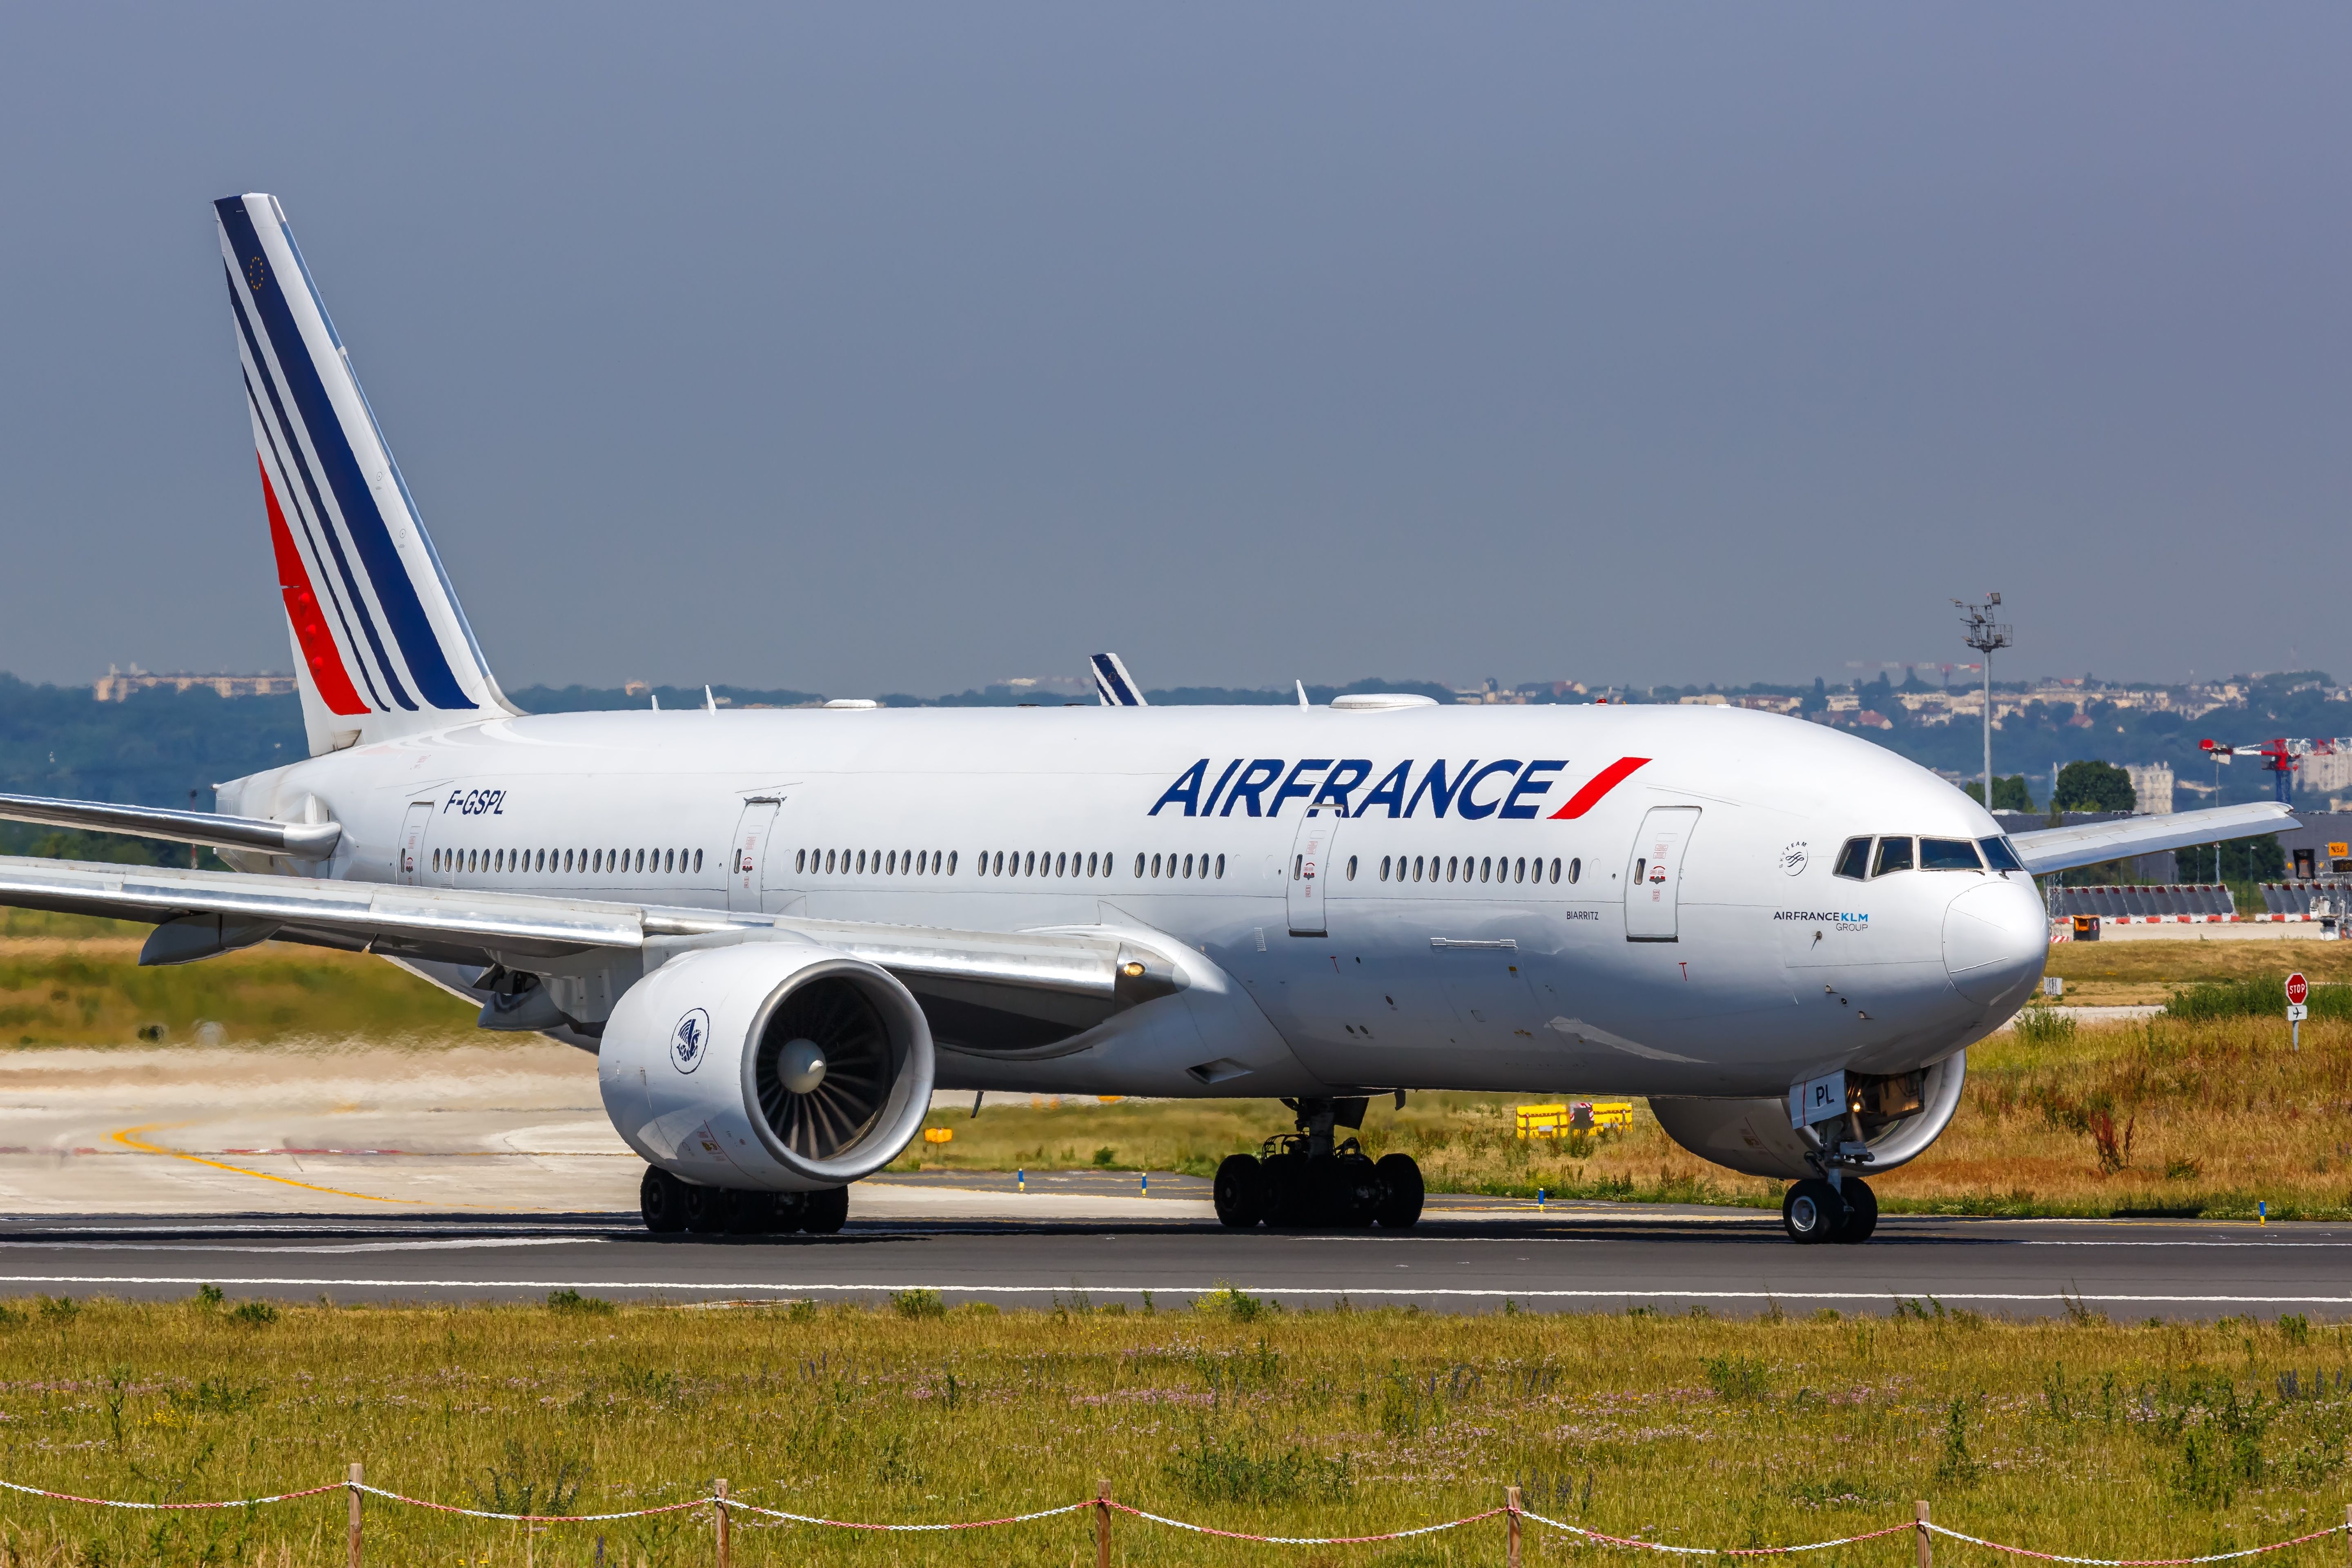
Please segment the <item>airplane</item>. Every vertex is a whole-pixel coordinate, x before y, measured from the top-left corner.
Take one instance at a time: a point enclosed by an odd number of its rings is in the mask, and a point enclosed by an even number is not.
[[[1419,695],[1352,694],[1297,708],[1095,707],[900,710],[850,698],[804,710],[649,710],[529,716],[499,690],[276,198],[254,193],[215,204],[225,282],[310,756],[218,785],[215,813],[6,796],[0,816],[211,846],[232,871],[0,858],[0,903],[152,923],[142,963],[186,963],[272,940],[381,955],[467,1000],[484,1030],[540,1032],[595,1053],[604,1108],[645,1166],[641,1217],[654,1233],[829,1234],[842,1227],[850,1184],[887,1166],[919,1130],[936,1089],[1281,1099],[1294,1126],[1215,1172],[1214,1212],[1227,1226],[1411,1227],[1424,1185],[1409,1153],[1368,1157],[1358,1136],[1373,1099],[1419,1090],[1517,1091],[1538,1086],[1645,1096],[1676,1143],[1731,1170],[1789,1182],[1782,1222],[1797,1243],[1865,1240],[1878,1212],[1868,1179],[1917,1157],[1958,1108],[1969,1049],[2012,1015],[2042,976],[2050,928],[2034,874],[2292,825],[2268,802],[2012,835],[1949,783],[1870,742],[1801,719],[1716,706],[1440,706]]]

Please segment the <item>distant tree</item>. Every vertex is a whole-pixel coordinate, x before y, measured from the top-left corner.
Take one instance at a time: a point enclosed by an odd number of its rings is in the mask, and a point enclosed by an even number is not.
[[[1800,712],[1811,713],[1826,710],[1828,701],[1824,680],[1817,676],[1811,692],[1801,697]]]
[[[2175,852],[2182,879],[2195,882],[2246,882],[2281,879],[2285,872],[2285,855],[2275,835],[2230,840],[2220,845],[2218,873],[2214,845],[2187,847]]]
[[[2053,796],[2053,808],[2062,811],[2122,812],[2135,809],[2136,796],[2127,772],[2107,762],[2084,760],[2067,763],[2060,772]]]
[[[1994,810],[2031,813],[2034,810],[2024,776],[2021,774],[2007,776],[1995,775],[1993,782]],[[1980,780],[1971,780],[1963,786],[1966,794],[1973,800],[1982,805],[1983,786]]]

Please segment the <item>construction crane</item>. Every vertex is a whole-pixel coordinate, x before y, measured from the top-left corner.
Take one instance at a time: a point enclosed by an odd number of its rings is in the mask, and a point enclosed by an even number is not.
[[[2303,757],[2352,753],[2352,737],[2330,738],[2277,738],[2263,743],[2227,745],[2207,738],[2200,742],[2200,750],[2220,761],[2229,761],[2239,755],[2262,757],[2263,769],[2273,776],[2274,800],[2289,804],[2293,784],[2293,775]]]

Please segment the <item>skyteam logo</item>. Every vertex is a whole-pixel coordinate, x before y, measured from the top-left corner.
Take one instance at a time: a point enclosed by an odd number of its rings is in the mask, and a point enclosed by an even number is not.
[[[670,1053],[675,1068],[681,1073],[693,1073],[706,1055],[711,1023],[705,1009],[696,1008],[682,1016],[674,1028],[670,1043]]]

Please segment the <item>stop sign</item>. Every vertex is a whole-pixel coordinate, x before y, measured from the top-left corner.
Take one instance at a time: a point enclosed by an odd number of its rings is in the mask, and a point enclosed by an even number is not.
[[[2302,1005],[2306,1001],[2308,988],[2305,976],[2299,972],[2291,973],[2285,981],[2285,994],[2290,1005]]]

